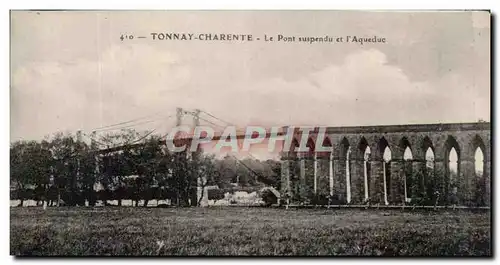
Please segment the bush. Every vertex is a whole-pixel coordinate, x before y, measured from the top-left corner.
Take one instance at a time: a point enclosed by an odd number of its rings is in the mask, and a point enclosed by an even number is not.
[[[207,191],[208,195],[208,199],[211,200],[215,200],[215,201],[219,200],[224,199],[225,195],[225,194],[224,190],[220,189],[208,189]]]
[[[265,206],[269,207],[270,206],[273,204],[277,204],[278,203],[278,199],[274,193],[270,190],[268,189],[266,189],[262,191],[261,195],[262,199],[264,202]]]
[[[317,205],[328,205],[330,200],[329,197],[330,196],[320,195],[315,195],[312,200],[312,204]]]

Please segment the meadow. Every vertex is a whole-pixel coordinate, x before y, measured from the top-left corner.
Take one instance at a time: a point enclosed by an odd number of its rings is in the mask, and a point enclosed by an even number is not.
[[[39,207],[12,207],[10,211],[10,254],[20,256],[68,256],[118,255],[122,256],[191,255],[216,256],[239,255],[249,256],[290,255],[323,256],[327,255],[354,256],[374,255],[389,256],[491,256],[491,233],[490,212],[448,211],[415,211],[363,209],[293,209],[246,207],[173,208],[111,207],[67,207],[43,209]]]

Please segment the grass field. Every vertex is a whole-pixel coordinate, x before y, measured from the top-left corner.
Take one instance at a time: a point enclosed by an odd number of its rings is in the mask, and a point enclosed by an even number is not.
[[[403,212],[399,210],[372,210],[346,209],[340,210],[248,208],[235,207],[217,208],[193,208],[171,209],[123,207],[103,208],[49,208],[45,210],[33,207],[11,208],[10,241],[10,255],[314,255],[378,255],[471,256],[491,256],[490,241],[490,212],[476,213],[458,211],[448,212]]]

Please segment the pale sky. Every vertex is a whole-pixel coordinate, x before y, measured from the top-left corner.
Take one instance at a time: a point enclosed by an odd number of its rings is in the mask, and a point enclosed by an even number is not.
[[[490,121],[490,14],[486,12],[424,12],[418,13],[392,12],[270,11],[186,11],[42,12],[12,11],[11,16],[11,140],[38,139],[53,132],[82,130],[87,133],[99,127],[160,113],[154,122],[139,125],[138,129],[158,128],[163,132],[174,125],[175,119],[165,117],[175,115],[175,107],[199,108],[238,126],[253,125],[269,126],[290,125],[331,126],[463,122],[473,122],[479,119]],[[275,36],[279,34],[290,36],[378,36],[387,38],[386,44],[327,43],[311,44],[255,41],[251,42],[155,41],[149,39],[119,40],[120,34],[148,35],[152,32],[221,33],[252,34],[263,38],[264,34]]]

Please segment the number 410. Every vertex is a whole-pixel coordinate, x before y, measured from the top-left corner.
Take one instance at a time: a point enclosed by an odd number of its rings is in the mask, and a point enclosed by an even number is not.
[[[133,37],[135,36],[131,35],[122,34],[120,38],[121,41],[124,41],[125,39],[129,40],[133,40],[135,38]]]

